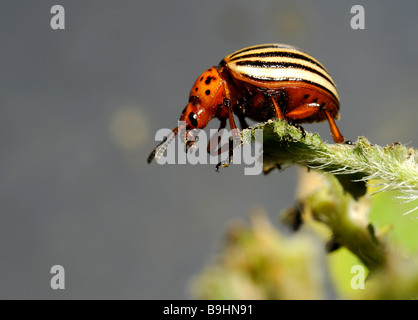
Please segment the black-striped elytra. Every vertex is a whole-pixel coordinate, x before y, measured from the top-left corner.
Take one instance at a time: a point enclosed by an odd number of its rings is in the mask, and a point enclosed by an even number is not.
[[[337,144],[345,141],[334,120],[339,118],[339,98],[336,86],[325,67],[316,59],[294,46],[273,43],[253,46],[239,50],[225,57],[219,64],[208,69],[199,76],[192,87],[189,97],[189,102],[184,109],[180,117],[180,121],[186,121],[186,131],[205,128],[213,118],[218,118],[220,122],[219,130],[225,128],[228,119],[232,131],[237,133],[234,114],[238,117],[241,129],[247,128],[246,117],[256,121],[266,121],[273,118],[283,119],[295,124],[328,121],[333,139]],[[157,148],[163,145],[164,151],[180,130],[176,127],[171,138],[157,146],[148,157],[148,164],[154,159]],[[208,145],[208,153],[219,154],[222,149]],[[194,142],[188,142],[187,146],[191,146]]]

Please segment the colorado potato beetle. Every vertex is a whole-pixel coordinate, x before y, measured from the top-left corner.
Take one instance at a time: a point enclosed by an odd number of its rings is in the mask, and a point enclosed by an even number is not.
[[[245,118],[249,118],[255,121],[266,121],[273,118],[283,119],[295,124],[328,121],[333,139],[337,144],[345,141],[334,120],[339,118],[339,98],[335,84],[326,69],[319,61],[296,47],[289,45],[272,43],[257,45],[239,50],[225,57],[219,64],[208,69],[199,76],[190,91],[189,100],[180,117],[180,121],[186,121],[186,131],[205,128],[213,118],[218,118],[220,122],[219,130],[225,128],[228,120],[232,130],[237,128],[233,114],[238,117],[241,129],[248,127]],[[174,128],[171,139],[162,143],[155,148],[148,158],[148,162],[152,161],[160,145],[164,143],[163,153],[178,132],[178,128]],[[208,152],[215,151],[208,148]]]

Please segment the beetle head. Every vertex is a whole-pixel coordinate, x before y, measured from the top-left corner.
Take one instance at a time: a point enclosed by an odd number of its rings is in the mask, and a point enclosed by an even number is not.
[[[190,93],[189,102],[184,109],[180,117],[180,121],[186,121],[186,132],[193,129],[201,129],[205,128],[213,117],[217,116],[220,118],[224,118],[226,113],[222,109],[225,96],[225,91],[224,86],[225,82],[219,73],[216,67],[211,67],[200,75],[193,86]],[[172,132],[165,140],[155,147],[149,156],[147,160],[149,164],[154,158],[158,159],[162,156],[169,145],[184,128],[182,127],[177,127],[172,130]],[[187,148],[191,146],[193,143],[187,142]]]
[[[211,119],[219,113],[218,110],[222,103],[225,95],[223,86],[224,82],[221,77],[216,67],[211,67],[199,76],[193,86],[190,92],[189,102],[183,111],[179,121],[186,121],[188,130],[197,128],[201,129],[207,126]]]

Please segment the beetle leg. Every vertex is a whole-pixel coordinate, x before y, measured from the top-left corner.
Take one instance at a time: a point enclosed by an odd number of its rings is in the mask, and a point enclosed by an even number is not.
[[[272,97],[271,98],[271,99],[273,103],[276,113],[278,119],[284,120],[285,118],[285,117],[276,100]]]
[[[329,113],[327,110],[323,110],[327,116],[331,132],[331,134],[333,138],[336,143],[343,143],[345,140],[344,136],[342,135],[337,126],[333,118]]]
[[[233,108],[231,102],[229,98],[225,98],[224,101],[224,106],[228,108],[228,119],[230,124],[231,132],[231,138],[230,136],[228,145],[229,149],[228,160],[225,162],[221,162],[216,165],[216,171],[219,172],[219,167],[228,167],[231,162],[232,164],[233,158],[233,150],[236,145],[238,140],[241,141],[241,139],[239,135],[239,130],[237,129],[233,115]],[[219,154],[223,152],[223,150],[224,146],[218,150]],[[227,97],[229,96],[227,93]]]
[[[233,111],[230,101],[228,104],[228,119],[230,124],[231,130],[233,130],[237,129],[233,115]]]
[[[316,104],[305,104],[293,109],[285,115],[287,119],[294,120],[298,120],[307,118],[313,115],[318,112],[323,112],[326,114],[329,124],[331,132],[333,139],[336,143],[343,143],[345,140],[344,136],[340,132],[336,124],[334,119],[326,109],[320,107]]]
[[[239,119],[241,130],[243,130],[249,127],[248,123],[246,121],[244,116],[240,116],[238,117]]]
[[[215,149],[219,146],[221,139],[221,135],[217,134],[214,134],[210,139],[207,146],[207,152],[212,155],[218,155],[222,153],[224,151],[220,150],[223,148],[219,148],[216,152]],[[226,119],[222,119],[220,125],[220,126],[218,129],[218,133],[223,129],[226,127]],[[217,142],[215,146],[215,138],[217,138]]]
[[[233,147],[234,143],[232,135],[229,139],[229,150],[228,161],[224,162],[219,162],[216,166],[216,172],[219,172],[219,168],[222,167],[228,167],[231,162],[232,164],[233,154]]]
[[[289,115],[293,110],[285,115],[284,115],[277,102],[274,98],[271,98],[273,102],[276,112],[278,118],[282,120],[286,120],[289,124],[295,127],[301,131],[302,133],[302,138],[305,138],[306,134],[304,128],[300,125],[291,121],[291,120],[296,119],[290,115],[289,117]],[[317,112],[317,110],[314,111]]]
[[[233,148],[238,145],[238,141],[242,142],[241,141],[241,138],[239,132],[239,130],[236,125],[235,122],[233,115],[233,111],[232,104],[229,104],[228,109],[229,109],[229,113],[228,113],[231,130],[231,136],[229,142],[229,163],[233,162],[232,161],[233,152]]]
[[[286,118],[288,118],[292,120],[296,120],[305,119],[319,112],[320,111],[320,107],[318,104],[314,103],[312,104],[304,104],[293,109],[287,113],[286,114]]]

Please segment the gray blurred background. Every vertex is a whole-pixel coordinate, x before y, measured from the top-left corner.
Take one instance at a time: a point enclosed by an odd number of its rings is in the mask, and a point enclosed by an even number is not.
[[[338,86],[341,102],[341,120],[337,123],[348,140],[364,134],[374,143],[385,145],[399,140],[417,147],[417,113],[418,1],[280,1],[159,1],[23,1],[1,0],[0,8],[0,299],[22,298],[190,299],[190,282],[216,252],[228,223],[235,218],[245,219],[254,207],[263,207],[275,222],[281,209],[293,204],[297,178],[295,168],[265,176],[243,176],[243,166],[233,166],[216,175],[213,165],[147,165],[146,158],[155,145],[154,134],[158,129],[174,127],[187,100],[191,86],[199,74],[208,67],[216,64],[226,55],[246,46],[268,42],[281,42],[299,46],[325,64]],[[57,264],[64,266],[66,273],[66,291],[53,291],[50,286],[50,268]],[[66,15],[66,29],[53,31],[50,26],[51,6],[63,4]],[[350,8],[356,4],[364,5],[366,13],[366,30],[352,30]],[[331,142],[328,124],[304,126]]]

